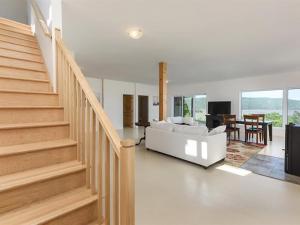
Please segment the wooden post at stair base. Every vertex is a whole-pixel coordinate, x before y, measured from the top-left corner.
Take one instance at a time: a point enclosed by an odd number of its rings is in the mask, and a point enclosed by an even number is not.
[[[121,140],[120,157],[120,214],[120,225],[135,225],[135,143],[133,140],[127,139],[125,140]]]
[[[159,65],[159,120],[166,120],[167,114],[167,64],[163,62],[160,62]]]

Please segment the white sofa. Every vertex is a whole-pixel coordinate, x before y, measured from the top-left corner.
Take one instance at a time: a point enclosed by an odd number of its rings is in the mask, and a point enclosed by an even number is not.
[[[213,164],[224,159],[226,156],[226,133],[224,132],[225,128],[223,127],[214,130],[209,134],[206,127],[196,127],[181,125],[176,125],[168,123],[156,123],[158,124],[152,123],[150,127],[147,127],[146,132],[146,148],[182,159],[198,164],[205,167],[208,167]]]
[[[185,124],[193,126],[197,126],[198,124],[198,123],[196,120],[195,122],[193,117],[183,117],[177,116],[179,117],[168,117],[167,120],[168,123],[179,124]]]

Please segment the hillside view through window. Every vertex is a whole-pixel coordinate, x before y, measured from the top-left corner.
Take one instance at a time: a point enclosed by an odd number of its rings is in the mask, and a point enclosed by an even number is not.
[[[283,90],[272,90],[270,91],[258,91],[242,92],[241,101],[242,117],[243,115],[252,114],[264,114],[266,115],[265,120],[268,121],[272,121],[274,126],[277,127],[282,127],[283,125]]]
[[[288,122],[291,123],[300,124],[300,89],[292,89],[288,91]]]

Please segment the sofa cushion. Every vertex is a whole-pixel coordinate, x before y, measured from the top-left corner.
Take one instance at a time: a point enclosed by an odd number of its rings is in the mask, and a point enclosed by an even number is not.
[[[179,124],[183,123],[183,117],[171,117],[171,122],[174,123]]]
[[[183,120],[184,125],[185,124],[192,125],[194,124],[194,119],[191,117],[184,117]]]
[[[206,126],[190,126],[182,125],[178,125],[174,127],[174,132],[186,134],[189,134],[203,136],[207,136],[208,132],[208,130]]]
[[[219,126],[215,128],[209,132],[209,136],[215,135],[225,132],[226,129],[226,125],[221,125],[223,126]]]
[[[160,121],[158,122],[151,122],[150,127],[151,125],[151,128],[159,129],[168,131],[172,132],[174,128],[174,125],[170,123],[168,123],[164,121]]]

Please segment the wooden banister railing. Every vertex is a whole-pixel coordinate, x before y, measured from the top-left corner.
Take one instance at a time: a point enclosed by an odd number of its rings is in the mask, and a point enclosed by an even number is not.
[[[35,15],[45,35],[48,36],[51,40],[52,36],[52,35],[50,30],[47,25],[46,20],[45,20],[43,15],[36,1],[35,0],[31,0],[30,2]]]
[[[78,142],[77,148],[78,158],[86,167],[86,183],[88,188],[91,188],[91,192],[98,195],[98,202],[99,224],[112,225],[135,225],[135,203],[134,195],[135,191],[134,187],[135,181],[135,144],[133,140],[121,140],[119,136],[88,83],[74,59],[63,42],[60,31],[56,29],[55,33],[57,74],[58,89],[60,105],[64,106],[65,117],[70,123],[70,137]]]

